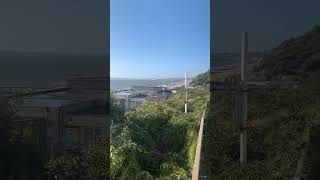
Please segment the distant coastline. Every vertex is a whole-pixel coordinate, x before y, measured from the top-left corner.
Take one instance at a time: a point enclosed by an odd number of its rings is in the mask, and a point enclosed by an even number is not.
[[[111,90],[118,90],[127,89],[133,86],[157,86],[164,85],[169,86],[175,84],[182,84],[180,83],[184,82],[184,78],[176,78],[158,79],[139,79],[121,78],[111,78],[110,82],[111,86]]]

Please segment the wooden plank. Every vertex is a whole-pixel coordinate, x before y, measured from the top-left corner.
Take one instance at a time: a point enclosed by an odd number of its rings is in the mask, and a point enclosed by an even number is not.
[[[203,126],[206,112],[204,112],[201,119],[197,142],[196,151],[194,162],[192,173],[192,180],[198,180],[199,178],[200,169],[201,165],[200,166],[201,156],[202,141],[203,133]]]

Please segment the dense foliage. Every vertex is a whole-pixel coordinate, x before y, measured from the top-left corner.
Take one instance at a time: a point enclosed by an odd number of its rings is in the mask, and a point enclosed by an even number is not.
[[[248,120],[249,124],[248,135],[248,163],[244,165],[239,165],[239,130],[235,128],[234,116],[235,96],[226,93],[213,94],[212,99],[210,115],[210,121],[207,121],[207,137],[205,140],[204,151],[207,169],[205,171],[214,179],[263,179],[267,180],[276,179],[291,179],[294,177],[301,149],[307,144],[311,146],[319,146],[320,142],[316,141],[312,142],[308,140],[313,131],[320,123],[320,95],[319,90],[320,72],[319,70],[320,30],[319,26],[315,26],[314,29],[301,36],[285,41],[278,47],[272,50],[270,54],[262,59],[254,68],[252,74],[255,75],[255,80],[266,80],[295,81],[300,82],[299,86],[295,88],[282,89],[272,88],[265,88],[258,91],[250,91],[248,98]],[[318,159],[311,159],[311,164],[320,164],[319,153],[313,150],[313,157],[318,157]],[[307,168],[316,169],[316,167],[305,167]],[[310,172],[309,176],[313,176]]]
[[[211,152],[210,157],[210,173],[217,179],[291,179],[294,175],[299,157],[300,149],[308,135],[310,127],[318,123],[320,115],[319,111],[320,103],[320,98],[315,98],[304,90],[295,90],[282,92],[278,91],[267,90],[256,94],[250,94],[249,99],[249,124],[251,128],[248,131],[248,156],[249,164],[239,166],[239,137],[237,131],[234,130],[234,124],[230,110],[233,106],[233,102],[231,96],[221,95],[215,95],[215,105],[212,112],[213,120],[210,125],[211,134],[209,136],[214,143],[208,143],[204,148],[207,153]]]
[[[32,132],[29,128],[25,127],[23,130],[23,136],[17,136],[16,131],[17,130],[14,125],[13,120],[15,116],[21,102],[21,98],[13,98],[9,99],[8,97],[0,96],[0,161],[0,179],[22,179],[31,180],[42,179],[43,175],[41,174],[44,161],[44,154],[40,151],[39,147],[30,141],[30,136]]]
[[[50,160],[45,166],[46,170],[46,174],[48,175],[49,179],[62,180],[81,180],[94,179],[92,180],[108,179],[109,175],[109,167],[108,163],[109,163],[108,153],[109,149],[106,149],[106,145],[101,144],[99,145],[92,145],[78,153],[66,153]]]
[[[193,163],[194,153],[196,141],[196,137],[202,112],[208,99],[208,92],[204,90],[193,90],[190,94],[188,114],[184,114],[184,96],[181,92],[168,100],[152,101],[126,114],[124,123],[113,123],[112,128],[111,161],[111,178],[123,180],[128,179],[135,179],[139,180],[148,179],[189,179],[191,170]]]

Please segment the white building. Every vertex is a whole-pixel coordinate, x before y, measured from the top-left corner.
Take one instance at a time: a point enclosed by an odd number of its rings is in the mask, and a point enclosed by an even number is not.
[[[115,92],[115,97],[118,101],[120,105],[125,111],[129,111],[138,107],[142,105],[147,102],[148,99],[169,98],[172,94],[172,91],[167,88],[169,87],[161,86],[135,86],[131,88],[133,89]]]

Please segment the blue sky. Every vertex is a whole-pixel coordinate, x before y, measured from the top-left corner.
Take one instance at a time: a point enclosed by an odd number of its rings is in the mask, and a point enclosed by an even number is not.
[[[254,51],[258,50],[271,49],[279,45],[283,41],[302,34],[312,28],[316,24],[320,24],[320,13],[319,8],[320,4],[320,0],[308,0],[306,1],[300,0],[222,0],[213,0],[214,40],[214,52],[240,52],[241,32],[246,30],[249,34],[249,50]]]
[[[47,52],[97,54],[101,55],[106,53],[106,17],[106,1],[100,0],[34,0],[30,1],[12,0],[0,0],[0,20],[1,24],[0,33],[0,50]]]
[[[111,20],[110,24],[111,48],[111,77],[134,78],[172,78],[183,77],[186,70],[192,77],[209,69],[209,61],[210,13],[209,0],[111,0]]]

